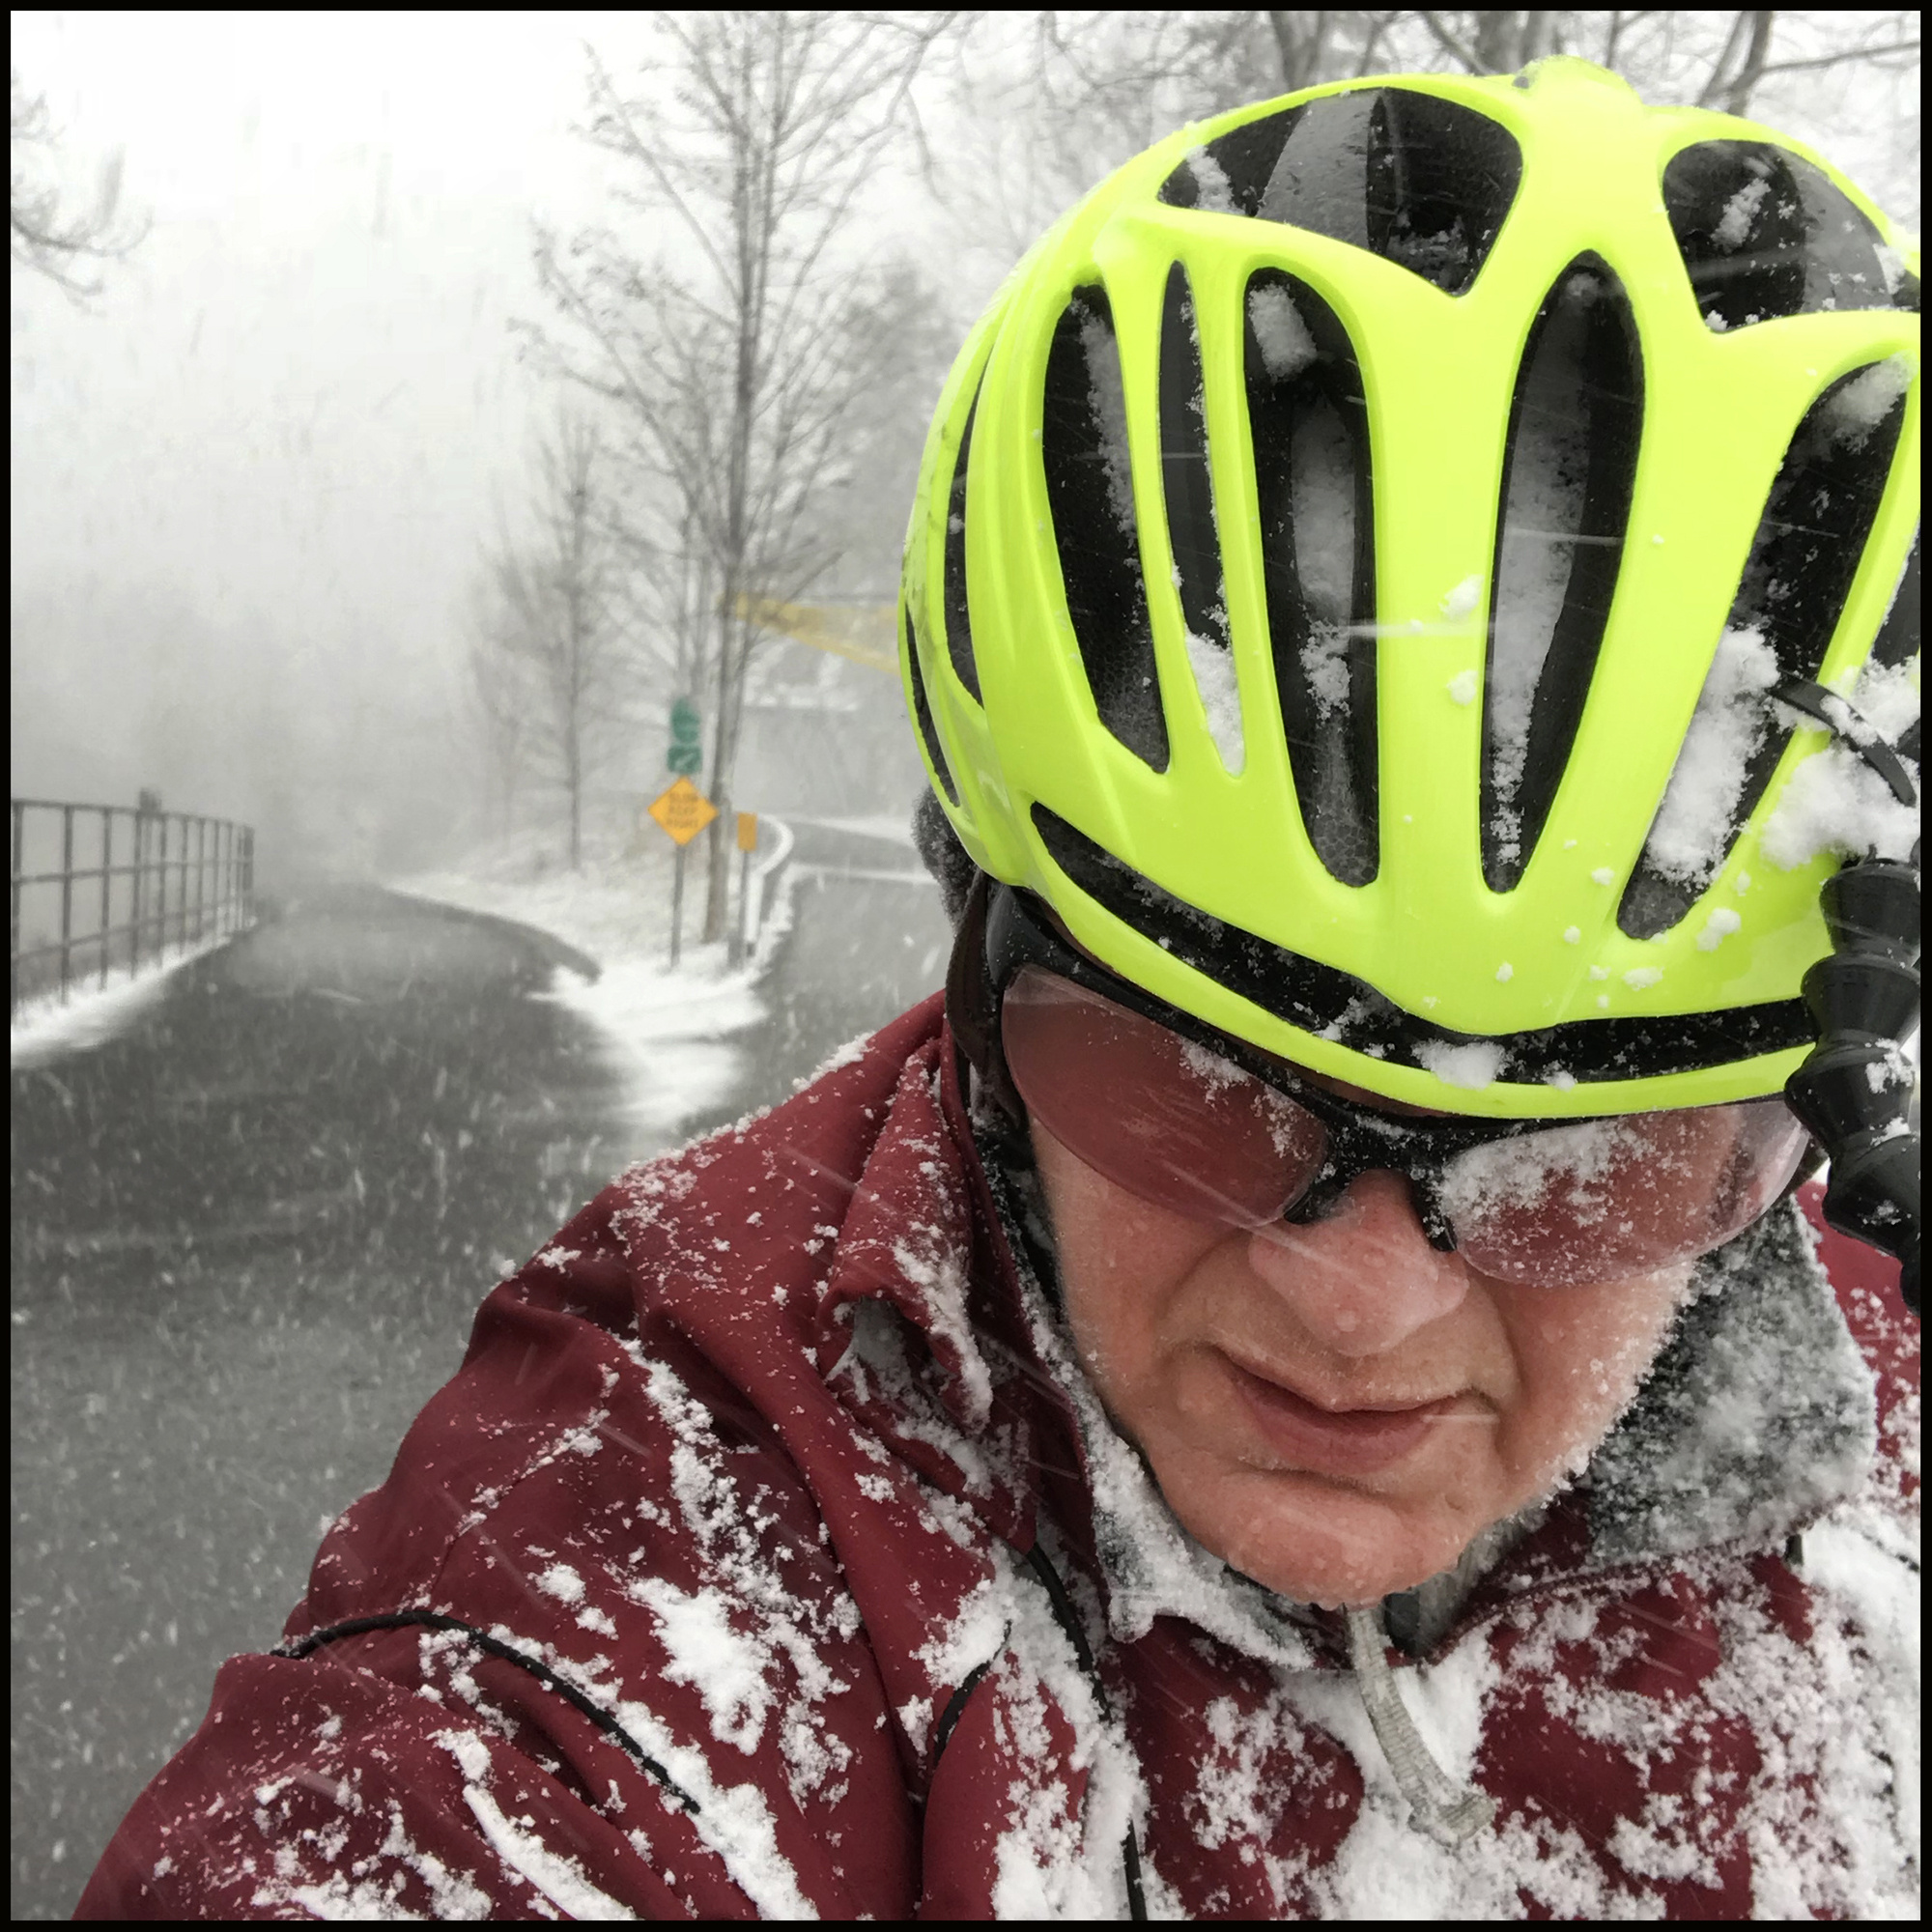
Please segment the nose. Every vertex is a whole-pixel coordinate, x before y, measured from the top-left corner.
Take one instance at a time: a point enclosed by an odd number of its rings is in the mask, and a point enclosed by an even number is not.
[[[1359,1175],[1326,1217],[1304,1225],[1275,1222],[1253,1232],[1248,1248],[1249,1264],[1321,1346],[1344,1356],[1366,1356],[1392,1350],[1416,1331],[1455,1311],[1467,1293],[1467,1274],[1459,1254],[1439,1252],[1429,1243],[1403,1178],[1383,1170]]]

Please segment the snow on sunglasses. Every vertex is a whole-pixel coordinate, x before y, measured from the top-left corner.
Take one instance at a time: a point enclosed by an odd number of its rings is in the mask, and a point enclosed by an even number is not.
[[[1623,1278],[1693,1259],[1740,1234],[1781,1197],[1803,1161],[1809,1136],[1777,1095],[1707,1107],[1546,1122],[1394,1115],[1332,1094],[1246,1044],[1215,1034],[1094,964],[1009,894],[989,923],[987,958],[1005,1068],[1030,1114],[1083,1162],[1137,1197],[1191,1218],[1247,1228],[1318,1218],[1363,1173],[1379,1170],[1406,1176],[1428,1239],[1494,1279],[1555,1288]]]

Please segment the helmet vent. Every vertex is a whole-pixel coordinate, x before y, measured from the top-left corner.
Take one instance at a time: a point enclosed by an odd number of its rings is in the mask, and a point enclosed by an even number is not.
[[[1141,559],[1119,351],[1106,296],[1098,287],[1077,289],[1057,325],[1048,356],[1043,403],[1042,451],[1048,498],[1069,616],[1100,721],[1116,738],[1157,772],[1166,770],[1169,753]]]
[[[1905,663],[1920,649],[1920,588],[1919,535],[1915,531],[1913,544],[1870,654],[1873,663],[1889,669]]]
[[[1158,192],[1158,199],[1167,205],[1256,218],[1285,145],[1305,109],[1297,108],[1255,120],[1229,131],[1208,145],[1194,150],[1169,176]]]
[[[1238,774],[1245,762],[1237,682],[1232,656],[1207,433],[1205,390],[1196,315],[1184,270],[1177,262],[1168,277],[1160,341],[1160,409],[1163,491],[1175,582],[1185,627],[1187,651],[1210,731],[1226,770]]]
[[[1325,96],[1232,130],[1187,156],[1161,186],[1160,199],[1171,205],[1282,221],[1368,250],[1402,266],[1452,296],[1472,286],[1514,198],[1522,168],[1517,142],[1499,124],[1462,104],[1405,88],[1361,88]]]
[[[971,634],[967,589],[965,545],[968,463],[979,394],[977,389],[961,437],[951,486],[944,557],[944,603],[948,649],[954,672],[976,701],[982,701]]]
[[[905,633],[904,647],[916,724],[930,765],[949,801],[957,806],[959,795],[936,730],[923,672],[918,631],[909,603],[902,603],[902,619]]]
[[[1277,691],[1303,823],[1322,865],[1343,884],[1366,885],[1378,870],[1374,545],[1369,430],[1362,377],[1348,333],[1328,304],[1304,284],[1275,270],[1252,276],[1246,290],[1245,378],[1254,453],[1266,606]]]
[[[1919,543],[1918,532],[1872,649],[1871,664],[1886,669],[1894,669],[1916,655],[1920,647]],[[1915,762],[1920,761],[1920,724],[1917,717],[1895,739],[1898,752]]]
[[[1818,167],[1782,148],[1769,143],[1719,141],[1695,144],[1675,155],[1663,172],[1664,202],[1696,300],[1708,326],[1720,331],[1800,314],[1834,310],[1918,307],[1918,284],[1867,216]]]
[[[1635,329],[1622,285],[1600,258],[1586,253],[1558,277],[1529,331],[1512,408],[1505,460],[1504,507],[1498,526],[1485,690],[1482,825],[1485,876],[1492,891],[1506,892],[1518,884],[1546,821],[1578,727],[1614,591],[1630,510],[1641,418],[1641,367]]]
[[[1906,375],[1896,358],[1841,377],[1819,396],[1799,424],[1774,483],[1715,659],[1642,855],[1619,907],[1618,925],[1632,937],[1653,937],[1680,921],[1721,867],[1739,829],[1753,811],[1789,742],[1790,728],[1776,726],[1766,695],[1782,680],[1815,680],[1848,598],[1886,488],[1904,420]]]

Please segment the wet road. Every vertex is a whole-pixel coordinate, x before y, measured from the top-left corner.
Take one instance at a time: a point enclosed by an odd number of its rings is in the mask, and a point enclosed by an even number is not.
[[[13,1077],[13,1916],[66,1917],[127,1804],[202,1718],[215,1666],[235,1651],[268,1647],[301,1590],[322,1524],[384,1476],[408,1421],[459,1362],[474,1308],[492,1285],[625,1164],[658,1150],[637,1145],[607,1060],[584,1021],[537,999],[564,951],[539,935],[360,888],[287,906],[281,919],[179,972],[164,998],[119,1039]],[[765,1021],[743,1037],[739,1088],[693,1131],[780,1097],[842,1041],[884,1021],[940,981],[947,933],[937,898],[906,846],[801,826],[795,857],[795,923],[774,961]]]
[[[759,1036],[745,1090],[749,1106],[780,1097],[815,1069],[838,1046],[897,1013],[942,983],[952,936],[936,894],[911,846],[799,823],[792,862],[795,921],[767,999],[772,1017]],[[736,1119],[745,1107],[718,1111],[719,1122]]]

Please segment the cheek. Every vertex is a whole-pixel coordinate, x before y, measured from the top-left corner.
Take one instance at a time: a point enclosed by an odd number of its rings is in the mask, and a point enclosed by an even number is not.
[[[1036,1148],[1055,1234],[1067,1319],[1084,1360],[1111,1406],[1135,1406],[1132,1400],[1158,1372],[1163,1324],[1179,1288],[1201,1260],[1228,1233],[1149,1206],[1094,1173],[1035,1126]]]
[[[1513,1463],[1538,1484],[1550,1479],[1592,1450],[1636,1389],[1662,1348],[1689,1279],[1688,1266],[1628,1281],[1559,1291],[1514,1291],[1500,1298],[1520,1374],[1520,1398],[1503,1432]]]
[[[1062,1245],[1062,1272],[1068,1320],[1084,1357],[1107,1369],[1110,1379],[1122,1374],[1142,1378],[1153,1373],[1167,1319],[1182,1284],[1216,1238],[1217,1231],[1202,1231],[1187,1223],[1176,1228],[1154,1210],[1129,1210],[1098,1216]]]

